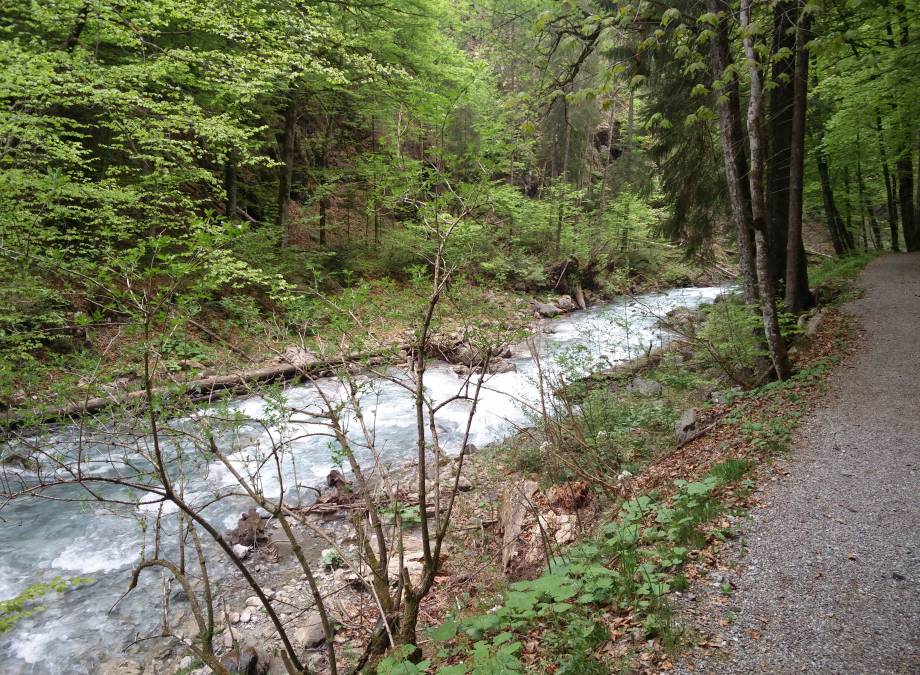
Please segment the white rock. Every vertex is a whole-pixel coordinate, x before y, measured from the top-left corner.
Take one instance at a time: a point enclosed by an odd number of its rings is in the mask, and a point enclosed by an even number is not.
[[[234,625],[240,623],[241,616],[239,612],[230,612],[228,616],[230,623]]]
[[[193,660],[191,656],[184,656],[178,663],[178,668],[183,670],[191,667]]]
[[[232,547],[233,552],[238,558],[242,559],[246,559],[251,551],[251,547],[238,544],[234,544]]]
[[[262,602],[259,597],[254,595],[247,598],[245,604],[248,607],[258,607],[262,606]]]
[[[240,613],[239,620],[243,623],[247,623],[251,620],[252,616],[252,612],[251,608],[247,607]]]

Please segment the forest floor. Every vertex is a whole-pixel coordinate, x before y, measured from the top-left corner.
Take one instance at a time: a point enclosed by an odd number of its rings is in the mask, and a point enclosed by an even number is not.
[[[760,506],[752,510],[739,536],[718,554],[727,562],[716,584],[700,580],[691,586],[679,615],[697,631],[718,636],[724,649],[707,649],[712,643],[689,653],[677,669],[684,672],[731,673],[804,672],[917,672],[920,668],[920,414],[920,254],[883,256],[869,265],[862,275],[863,296],[842,308],[860,321],[863,331],[856,354],[830,377],[828,397],[804,421],[775,478],[764,482],[755,497]]]

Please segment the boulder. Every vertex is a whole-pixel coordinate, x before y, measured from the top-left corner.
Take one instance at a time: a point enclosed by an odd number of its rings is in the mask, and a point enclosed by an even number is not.
[[[634,377],[628,386],[628,390],[632,393],[645,397],[655,397],[662,395],[663,387],[659,382],[647,378],[639,377]]]
[[[676,307],[666,313],[666,318],[659,323],[663,328],[693,335],[697,327],[705,318],[705,314],[700,310],[683,307]]]
[[[498,374],[518,371],[516,365],[508,359],[501,358],[499,359],[494,359],[490,361],[488,371],[491,374]]]
[[[324,642],[325,636],[321,618],[318,612],[314,611],[306,615],[301,625],[294,631],[293,638],[296,643],[307,649],[316,647]]]
[[[535,315],[540,317],[549,318],[557,316],[564,311],[555,305],[547,303],[543,303],[536,301],[532,301],[532,309]]]
[[[561,295],[558,299],[557,297],[555,304],[562,310],[566,312],[572,312],[580,308],[570,295]]]
[[[699,421],[697,409],[691,408],[682,413],[675,425],[675,434],[678,445],[682,445],[692,438],[693,434],[697,431]]]
[[[233,552],[239,559],[243,560],[247,558],[251,550],[251,546],[245,546],[241,544],[233,544],[232,547]]]

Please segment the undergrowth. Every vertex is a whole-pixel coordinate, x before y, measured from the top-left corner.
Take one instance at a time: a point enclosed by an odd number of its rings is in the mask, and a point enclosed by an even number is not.
[[[557,673],[608,673],[614,665],[615,657],[601,648],[615,638],[618,626],[626,625],[643,639],[657,638],[668,650],[677,646],[681,636],[671,623],[667,594],[673,589],[687,586],[681,571],[685,562],[714,538],[725,538],[726,531],[710,527],[711,520],[726,508],[719,496],[743,477],[752,464],[749,460],[733,459],[717,465],[699,481],[675,481],[676,491],[666,499],[653,492],[623,502],[615,519],[603,526],[598,534],[551,561],[547,572],[535,580],[513,583],[497,605],[484,613],[450,618],[429,633],[437,648],[428,661],[416,665],[404,659],[412,650],[396,651],[378,665],[381,674],[422,672],[436,664],[438,673],[449,675],[522,672],[544,668]],[[526,647],[537,637],[540,648],[535,652]]]

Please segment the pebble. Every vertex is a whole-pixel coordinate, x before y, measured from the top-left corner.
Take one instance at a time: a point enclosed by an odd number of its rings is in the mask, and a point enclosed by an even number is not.
[[[251,596],[247,598],[245,603],[247,607],[258,607],[262,606],[262,602],[258,596]]]

